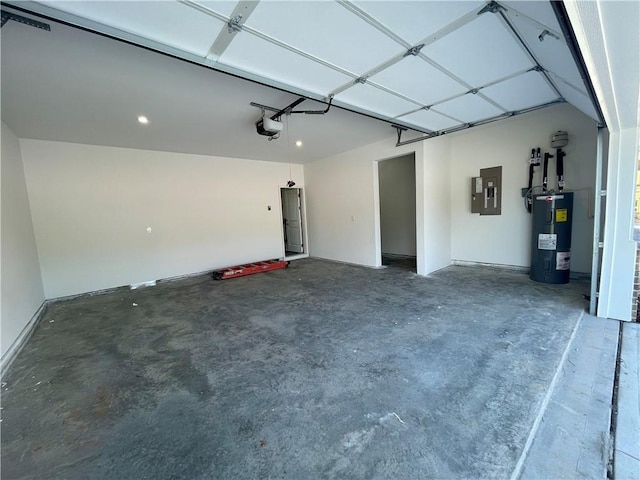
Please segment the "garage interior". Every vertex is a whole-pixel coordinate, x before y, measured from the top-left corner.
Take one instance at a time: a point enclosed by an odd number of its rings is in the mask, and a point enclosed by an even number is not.
[[[2,478],[534,478],[583,477],[636,478],[640,468],[638,404],[638,334],[633,321],[636,246],[632,226],[638,153],[638,58],[624,46],[638,36],[639,5],[634,2],[299,2],[182,0],[174,2],[2,2]],[[569,283],[532,282],[532,222],[526,202],[563,194],[556,167],[563,151],[565,194],[573,192]],[[289,260],[288,269],[214,282],[212,271],[272,259]],[[542,165],[536,165],[527,189],[531,152],[537,148],[550,155],[549,189],[542,189]],[[499,183],[472,190],[483,169],[499,168]],[[552,149],[552,135],[568,131],[568,142]],[[486,211],[474,213],[473,195],[481,193]]]

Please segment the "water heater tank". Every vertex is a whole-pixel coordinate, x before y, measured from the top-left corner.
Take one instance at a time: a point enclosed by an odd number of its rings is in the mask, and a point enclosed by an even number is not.
[[[535,196],[533,201],[530,278],[535,281],[553,284],[569,283],[573,199],[573,192],[564,192],[552,194]]]

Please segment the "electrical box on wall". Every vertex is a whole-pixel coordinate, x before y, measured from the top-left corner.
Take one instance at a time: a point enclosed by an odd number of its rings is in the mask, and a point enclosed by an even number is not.
[[[471,183],[471,212],[483,215],[501,215],[502,181],[502,166],[489,168],[481,169],[479,177],[473,177]]]

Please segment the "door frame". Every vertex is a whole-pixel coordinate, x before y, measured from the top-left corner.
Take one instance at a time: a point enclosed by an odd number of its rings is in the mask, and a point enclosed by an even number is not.
[[[376,261],[375,268],[383,268],[382,263],[382,252],[380,208],[379,163],[408,155],[413,154],[415,168],[416,204],[416,253],[417,275],[426,275],[425,241],[424,232],[425,223],[424,212],[424,198],[425,194],[424,175],[424,159],[421,150],[407,150],[405,152],[379,159],[373,160],[374,212],[374,218]]]
[[[285,185],[278,186],[279,223],[279,227],[281,234],[281,259],[289,261],[309,257],[309,244],[307,222],[306,205],[305,190],[303,186],[299,186],[289,187]],[[299,190],[301,206],[300,204],[301,222],[302,234],[303,252],[298,254],[286,256],[285,235],[283,225],[283,215],[282,194],[282,190]]]

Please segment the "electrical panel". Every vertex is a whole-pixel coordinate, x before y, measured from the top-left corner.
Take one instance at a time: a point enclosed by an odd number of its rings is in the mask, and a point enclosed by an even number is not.
[[[502,183],[502,166],[480,169],[480,177],[473,177],[471,181],[471,212],[483,215],[501,215]]]

